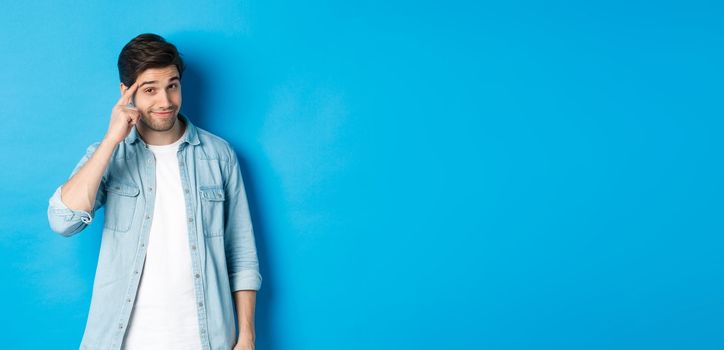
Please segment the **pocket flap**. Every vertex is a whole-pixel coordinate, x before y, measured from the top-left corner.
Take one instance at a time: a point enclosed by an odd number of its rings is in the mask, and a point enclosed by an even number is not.
[[[206,200],[213,201],[224,201],[225,199],[225,194],[223,189],[221,188],[201,188],[199,189],[201,197],[201,198]]]
[[[107,192],[110,192],[126,196],[137,196],[140,191],[138,187],[115,181],[113,181],[106,184],[105,188]]]

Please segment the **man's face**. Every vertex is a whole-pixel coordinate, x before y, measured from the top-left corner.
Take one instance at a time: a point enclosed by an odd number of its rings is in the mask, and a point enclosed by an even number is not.
[[[140,122],[147,128],[155,131],[162,132],[171,130],[177,120],[177,116],[181,106],[182,101],[180,79],[178,71],[175,65],[171,65],[163,68],[151,68],[144,71],[136,78],[139,85],[134,97],[134,104],[141,114]]]

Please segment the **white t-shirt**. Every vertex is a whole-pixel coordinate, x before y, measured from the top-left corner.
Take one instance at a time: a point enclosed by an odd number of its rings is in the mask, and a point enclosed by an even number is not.
[[[186,210],[177,157],[177,152],[181,139],[169,145],[147,145],[156,157],[156,191],[154,209],[145,261],[138,292],[123,345],[123,349],[128,350],[154,349],[195,350],[202,349],[199,330],[188,235]]]

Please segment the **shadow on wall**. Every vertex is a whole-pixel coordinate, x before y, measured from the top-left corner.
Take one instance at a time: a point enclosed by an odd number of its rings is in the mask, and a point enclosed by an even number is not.
[[[208,83],[211,75],[205,70],[206,66],[218,60],[228,62],[233,62],[231,58],[216,59],[204,56],[211,52],[215,55],[234,55],[228,51],[216,50],[223,42],[224,38],[213,39],[213,34],[206,33],[203,37],[199,33],[176,35],[166,39],[178,46],[186,65],[182,80],[183,91],[182,112],[186,115],[199,127],[217,135],[212,125],[234,125],[223,120],[211,120],[220,117],[213,114],[208,107],[218,98],[214,88],[217,84]],[[275,350],[274,339],[275,330],[272,328],[273,298],[275,286],[273,276],[274,267],[270,265],[271,259],[266,258],[272,253],[267,249],[265,223],[263,200],[258,195],[257,186],[254,180],[256,172],[250,166],[243,152],[235,147],[239,161],[249,204],[256,242],[262,279],[262,286],[257,295],[256,318],[256,344],[258,349]],[[223,95],[233,97],[235,102],[240,101],[246,101],[247,97],[242,88],[237,91],[227,92]],[[204,45],[198,47],[199,52],[192,50],[184,50],[183,42],[189,42],[193,45]],[[210,42],[216,42],[217,45],[205,46]],[[250,117],[242,112],[241,118]],[[225,134],[234,133],[227,130]]]

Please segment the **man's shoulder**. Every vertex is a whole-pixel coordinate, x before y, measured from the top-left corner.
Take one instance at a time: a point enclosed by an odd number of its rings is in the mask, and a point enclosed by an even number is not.
[[[205,155],[213,159],[217,159],[227,161],[234,156],[233,148],[229,142],[221,137],[207,130],[197,127],[197,131],[201,148]]]

